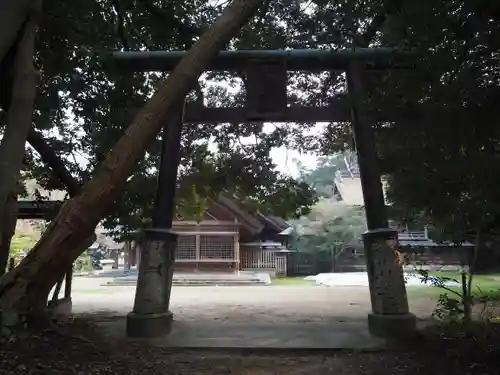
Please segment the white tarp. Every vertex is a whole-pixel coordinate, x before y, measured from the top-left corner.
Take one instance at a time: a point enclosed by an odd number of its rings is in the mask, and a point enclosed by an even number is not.
[[[368,286],[368,277],[366,272],[354,272],[350,273],[322,273],[315,276],[309,276],[305,278],[305,280],[314,281],[317,285],[336,286]],[[423,281],[423,277],[419,275],[409,273],[405,273],[406,286],[434,286],[430,280],[425,283]],[[461,284],[450,281],[443,283],[447,286],[458,286]]]

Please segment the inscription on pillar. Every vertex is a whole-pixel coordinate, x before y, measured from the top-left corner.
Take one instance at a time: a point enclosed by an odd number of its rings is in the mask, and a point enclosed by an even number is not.
[[[147,314],[162,313],[167,311],[168,302],[164,300],[164,290],[166,287],[166,275],[168,271],[165,256],[165,248],[166,244],[160,241],[148,241],[143,248],[142,261],[139,270],[139,275],[137,287],[138,292],[135,299],[134,311],[137,313]]]
[[[373,266],[370,278],[371,289],[374,295],[373,302],[373,309],[374,313],[385,314],[404,314],[408,313],[408,309],[403,270],[400,261],[397,250],[397,240],[387,239],[380,239],[372,242],[373,260]]]

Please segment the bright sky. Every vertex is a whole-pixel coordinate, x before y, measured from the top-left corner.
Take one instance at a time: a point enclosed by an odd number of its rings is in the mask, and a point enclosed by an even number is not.
[[[278,148],[274,148],[271,152],[272,161],[276,164],[276,169],[281,172],[294,177],[298,177],[298,162],[305,167],[309,169],[315,167],[317,163],[317,155],[310,153],[301,153],[297,150],[289,149],[285,147]],[[87,163],[85,157],[75,153],[75,158],[81,166],[85,166]]]
[[[317,163],[317,155],[313,153],[302,153],[296,150],[284,147],[272,149],[270,153],[273,161],[276,165],[276,169],[281,172],[290,175],[294,177],[298,177],[298,166],[299,162],[303,166],[309,169],[315,167]],[[313,135],[317,134],[319,135],[322,129],[327,124],[323,123],[318,123],[315,127],[304,133],[307,135]],[[264,133],[271,133],[275,128],[276,124],[264,123],[263,130]],[[254,137],[250,137],[246,138],[240,138],[241,144],[251,144],[255,142]],[[217,152],[216,144],[209,142],[211,151]]]
[[[298,177],[298,162],[306,168],[314,168],[317,163],[317,156],[312,153],[300,153],[299,151],[283,147],[276,148],[271,151],[271,156],[279,171],[295,177]],[[326,123],[318,123],[315,127],[307,131],[305,135],[313,135],[317,134],[319,135]],[[270,124],[264,124],[263,131],[265,132],[269,132],[273,130],[274,126]]]
[[[288,174],[294,177],[298,177],[298,170],[296,160],[300,161],[301,164],[308,168],[314,168],[317,163],[317,157],[312,154],[302,154],[295,150],[283,148],[275,149],[270,153],[275,164],[277,164],[277,168],[280,172]]]
[[[277,167],[275,168],[281,172],[296,177],[298,176],[298,162],[306,168],[314,168],[317,163],[317,155],[310,153],[302,153],[296,150],[283,147],[276,148],[271,151],[271,156]],[[211,83],[211,85],[220,87],[233,94],[237,93],[240,88],[236,85],[229,85],[223,82],[219,82],[215,83]],[[323,130],[327,123],[317,123],[316,126],[304,132],[304,135],[319,135]],[[264,123],[263,132],[268,133],[272,132],[275,128],[276,124]],[[255,142],[254,136],[240,139],[242,144],[250,144]],[[294,92],[295,95],[300,96],[301,92]],[[214,143],[213,151],[218,150]],[[209,95],[205,87],[204,94]],[[202,81],[204,78],[202,75]]]

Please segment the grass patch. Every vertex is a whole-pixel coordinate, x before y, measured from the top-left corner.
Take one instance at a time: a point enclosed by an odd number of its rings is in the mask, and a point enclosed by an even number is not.
[[[472,292],[476,295],[484,295],[491,298],[500,297],[500,274],[488,274],[484,275],[473,275]],[[446,291],[438,287],[428,286],[422,284],[422,286],[408,286],[407,289],[409,297],[412,298],[424,297],[435,298]],[[447,272],[443,271],[441,272],[433,272],[429,273],[430,276],[451,278],[461,283],[461,274],[458,272]],[[460,293],[461,293],[461,286],[451,287],[449,288]]]
[[[280,285],[301,286],[307,286],[312,285],[315,283],[313,281],[305,280],[304,277],[274,277],[271,279],[272,285]]]

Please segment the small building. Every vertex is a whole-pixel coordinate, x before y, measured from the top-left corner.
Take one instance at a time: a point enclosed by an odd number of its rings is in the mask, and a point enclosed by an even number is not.
[[[216,200],[211,200],[201,221],[178,220],[173,222],[172,229],[178,236],[175,260],[175,270],[183,272],[234,272],[251,269],[274,270],[276,261],[275,253],[283,249],[284,237],[280,233],[289,226],[285,221],[277,217],[267,216],[257,213],[253,215],[247,212],[232,198],[222,195]]]
[[[282,233],[290,227],[287,222],[280,218],[275,216],[266,216],[259,213],[254,216],[262,225],[262,228],[257,237],[242,238],[241,243],[241,249],[242,269],[248,270],[252,269],[256,269],[274,272],[276,265],[276,253],[285,249],[286,240],[288,236]]]

